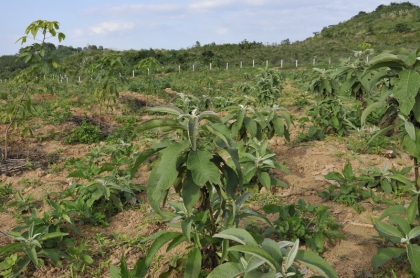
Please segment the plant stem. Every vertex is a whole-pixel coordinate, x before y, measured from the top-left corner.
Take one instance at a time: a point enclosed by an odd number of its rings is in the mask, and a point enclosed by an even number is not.
[[[420,186],[419,169],[419,165],[418,161],[416,157],[414,157],[414,162],[415,180],[415,185],[417,193],[419,190],[420,192]],[[418,202],[418,212],[420,216],[420,194],[417,194]]]
[[[11,128],[17,117],[17,115],[19,110],[17,107],[13,112],[10,122],[6,129],[5,134],[4,150],[4,154],[3,161],[6,161],[8,157],[8,144],[9,132]],[[28,87],[26,85],[25,90],[20,98],[19,103],[19,104],[23,102],[24,98],[26,95]]]

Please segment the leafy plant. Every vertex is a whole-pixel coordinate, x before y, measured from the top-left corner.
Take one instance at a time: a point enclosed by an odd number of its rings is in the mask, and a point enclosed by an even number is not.
[[[283,240],[287,240],[294,241],[298,240],[305,242],[306,246],[315,252],[322,253],[326,239],[335,245],[336,239],[346,239],[343,234],[338,231],[340,228],[340,223],[336,222],[334,218],[328,214],[329,207],[320,205],[308,204],[303,200],[299,199],[298,204],[284,205],[267,205],[263,207],[265,213],[272,214],[278,214],[278,217],[272,223],[272,227],[268,228],[263,234],[266,238],[274,235]]]
[[[331,69],[329,70],[314,68],[314,75],[310,83],[309,88],[310,92],[314,93],[318,98],[322,100],[336,96],[339,89],[340,84],[336,79],[330,76],[335,71]]]
[[[3,117],[8,122],[4,136],[4,152],[3,161],[7,160],[8,156],[8,151],[9,135],[11,131],[19,126],[22,126],[26,132],[31,132],[30,128],[24,124],[24,121],[27,117],[27,115],[34,112],[34,108],[32,104],[32,98],[30,92],[34,83],[38,83],[40,79],[35,76],[49,70],[53,66],[57,65],[50,60],[46,61],[44,60],[45,52],[46,38],[58,36],[58,41],[61,42],[66,36],[62,33],[57,31],[59,28],[59,23],[55,21],[37,20],[28,25],[25,31],[25,34],[31,34],[34,40],[39,32],[42,33],[41,43],[35,43],[30,46],[22,48],[16,61],[23,61],[24,63],[28,63],[32,66],[23,70],[19,75],[15,77],[13,82],[15,82],[23,87],[19,96],[12,101],[6,103],[8,106]],[[27,40],[28,36],[23,36],[16,41],[20,41],[23,45]]]
[[[345,166],[341,174],[337,172],[331,172],[323,176],[328,180],[332,180],[338,182],[340,186],[332,185],[328,186],[328,191],[323,191],[318,194],[325,200],[330,199],[339,203],[349,206],[353,206],[359,212],[363,210],[359,203],[362,200],[367,198],[372,197],[373,193],[371,189],[365,189],[363,185],[360,184],[360,181],[364,178],[356,177],[353,171],[351,163],[349,161]]]
[[[72,129],[71,133],[67,134],[64,139],[65,143],[70,144],[80,143],[89,144],[96,143],[100,141],[105,136],[103,136],[99,127],[83,120],[82,124]]]
[[[17,276],[26,269],[29,264],[32,263],[36,269],[37,268],[44,263],[42,258],[49,258],[56,266],[60,266],[59,254],[56,249],[43,248],[44,241],[55,238],[60,238],[69,234],[66,233],[58,232],[49,232],[48,227],[44,227],[41,229],[34,229],[34,223],[28,226],[28,230],[22,234],[16,231],[12,231],[5,233],[5,234],[16,242],[0,247],[0,258],[4,259],[14,254],[18,254],[18,258],[15,265],[13,267],[13,274]]]
[[[272,185],[277,186],[288,187],[286,183],[276,178],[270,176],[270,171],[277,169],[289,173],[287,167],[279,163],[273,159],[276,154],[268,149],[268,141],[259,142],[255,137],[253,140],[249,141],[247,145],[240,150],[240,162],[244,167],[244,185],[252,189],[253,185],[257,185],[259,190],[264,186],[269,192]]]
[[[230,278],[241,277],[303,277],[307,270],[299,270],[299,266],[294,263],[295,261],[308,267],[316,271],[324,277],[338,277],[330,265],[315,253],[305,250],[298,250],[299,246],[299,239],[294,242],[286,241],[277,242],[266,237],[260,244],[245,230],[238,228],[230,228],[214,235],[214,237],[223,239],[226,243],[223,249],[223,256],[227,262],[224,263],[215,268],[207,277],[211,278],[222,277]],[[234,242],[232,247],[229,241]]]
[[[323,100],[317,103],[308,110],[307,113],[313,123],[317,127],[325,134],[332,133],[337,134],[340,136],[344,136],[352,125],[348,120],[346,116],[347,112],[345,107],[340,99],[328,98],[328,97]]]
[[[417,195],[415,196],[407,207],[401,206],[402,205],[388,207],[382,214],[374,226],[380,236],[384,238],[392,246],[378,249],[378,251],[372,261],[372,265],[374,269],[378,269],[386,263],[393,259],[403,256],[407,256],[411,265],[411,269],[415,275],[420,275],[420,266],[418,263],[420,260],[420,227],[418,224],[419,218],[416,212],[418,203]],[[388,223],[384,223],[384,219],[388,217]]]

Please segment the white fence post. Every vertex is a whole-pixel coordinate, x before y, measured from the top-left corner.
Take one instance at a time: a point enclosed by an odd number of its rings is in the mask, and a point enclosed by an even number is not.
[[[281,59],[280,62],[280,66],[282,69],[283,65],[283,59]]]
[[[295,64],[296,62],[296,67],[298,67],[298,60],[296,58]]]
[[[253,60],[252,66],[254,67],[255,65],[255,61]]]
[[[193,63],[193,73],[195,70],[195,65]]]
[[[228,70],[228,63],[226,63],[226,70]]]
[[[315,68],[315,58],[313,58],[313,65]]]
[[[266,60],[266,66],[268,69],[268,60]]]
[[[180,74],[181,69],[180,64],[178,67],[178,68]]]
[[[132,73],[132,77],[135,77],[135,74],[133,69]]]
[[[240,63],[240,67],[242,70],[242,60]]]
[[[210,72],[212,69],[212,63],[210,63],[209,66]]]

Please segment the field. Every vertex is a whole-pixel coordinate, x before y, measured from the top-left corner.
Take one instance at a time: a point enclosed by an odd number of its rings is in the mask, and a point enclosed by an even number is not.
[[[0,126],[1,134],[9,134],[7,158],[0,165],[0,197],[3,204],[0,214],[0,267],[4,276],[22,271],[23,277],[121,277],[114,273],[125,267],[120,263],[123,253],[128,269],[133,269],[139,259],[147,259],[152,250],[157,253],[149,261],[146,277],[181,277],[185,271],[192,277],[205,276],[225,258],[233,262],[234,256],[222,255],[224,241],[210,241],[213,236],[233,227],[245,228],[260,245],[264,237],[277,241],[300,239],[299,249],[319,254],[335,271],[339,277],[410,277],[410,263],[404,253],[375,270],[371,262],[380,247],[399,246],[378,232],[374,225],[386,208],[397,204],[408,205],[415,175],[412,158],[402,148],[398,138],[401,127],[395,126],[393,135],[374,136],[378,132],[372,126],[360,127],[360,102],[353,97],[343,94],[336,98],[319,98],[320,92],[329,92],[307,86],[318,79],[311,70],[248,69],[226,70],[221,69],[143,76],[132,78],[118,87],[118,94],[97,90],[99,82],[62,83],[52,79],[30,85],[31,110],[16,113],[16,127],[8,132],[9,120]],[[25,84],[1,83],[2,109],[21,94]],[[158,232],[173,233],[179,241],[170,251],[152,246]],[[321,110],[313,110],[321,104],[335,111],[336,118],[322,127],[316,115],[329,119]],[[366,120],[378,123],[386,112],[385,108]],[[166,194],[167,203],[152,196],[159,193]],[[162,192],[150,192],[151,186],[162,187]],[[154,213],[161,208],[161,215]]]

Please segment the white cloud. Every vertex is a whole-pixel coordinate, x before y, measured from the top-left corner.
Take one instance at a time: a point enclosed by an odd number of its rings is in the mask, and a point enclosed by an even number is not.
[[[233,2],[235,2],[231,0],[210,0],[206,1],[198,1],[194,2],[189,5],[189,8],[193,10],[205,10],[217,8],[227,6]]]
[[[95,26],[90,27],[89,29],[93,34],[97,34],[104,35],[113,32],[125,31],[130,30],[134,28],[134,23],[126,22],[120,22],[112,21],[110,22],[104,22]]]

